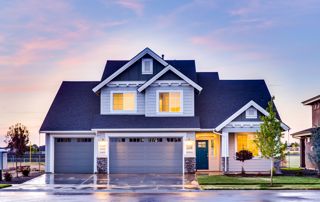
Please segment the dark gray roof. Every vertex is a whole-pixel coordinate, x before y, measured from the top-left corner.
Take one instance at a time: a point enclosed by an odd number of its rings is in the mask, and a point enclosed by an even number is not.
[[[297,136],[301,137],[299,136],[309,136],[317,130],[319,130],[320,128],[320,127],[311,127],[313,128],[309,128],[295,133],[291,134],[293,137]]]
[[[246,104],[252,100],[265,109],[271,99],[271,97],[265,82],[264,80],[219,80],[215,73],[197,73],[198,77],[198,84],[203,87],[201,94],[195,97],[196,109],[195,107],[196,116],[200,116],[200,122],[201,128],[214,128],[216,127],[240,109]]]
[[[91,91],[100,81],[84,82],[63,82],[54,100],[39,131],[59,131],[86,130],[106,128],[112,129],[141,128],[206,128],[211,129],[215,128],[250,101],[252,100],[263,108],[267,107],[268,102],[271,98],[269,91],[264,80],[219,80],[218,72],[202,72],[193,74],[197,77],[198,84],[204,88],[200,94],[195,96],[195,117],[146,117],[143,115],[100,115],[100,97]],[[105,71],[104,75],[106,76],[112,72]],[[119,62],[114,62],[120,67]]]
[[[168,63],[186,76],[195,82],[197,82],[196,72],[195,61],[193,60],[164,60]],[[124,65],[128,62],[130,62],[127,60],[108,60],[106,63],[104,71],[102,76],[101,81],[105,80],[107,78]]]

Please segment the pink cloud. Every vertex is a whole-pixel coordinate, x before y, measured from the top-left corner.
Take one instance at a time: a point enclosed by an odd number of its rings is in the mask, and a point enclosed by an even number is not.
[[[117,4],[129,9],[136,13],[137,15],[141,16],[143,15],[144,7],[144,6],[140,1],[136,0],[118,0],[114,3],[118,3]]]

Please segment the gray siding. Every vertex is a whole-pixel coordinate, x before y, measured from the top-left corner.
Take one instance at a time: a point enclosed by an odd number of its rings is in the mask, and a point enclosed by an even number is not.
[[[145,110],[145,97],[143,93],[140,93],[138,92],[136,87],[104,87],[101,91],[100,100],[101,98],[101,106],[100,104],[101,110],[101,114],[113,114],[115,113],[111,113],[110,108],[111,103],[110,102],[110,95],[111,91],[135,91],[137,94],[137,111],[134,113],[127,113],[130,114],[136,115],[139,114],[144,114]],[[120,113],[123,114],[125,113]]]
[[[261,121],[260,117],[264,115],[259,111],[257,109],[257,118],[246,118],[246,112],[244,112],[237,117],[233,120],[234,122],[237,121],[253,121],[251,122]]]
[[[51,157],[50,152],[50,134],[46,133],[45,138],[45,172],[49,172],[50,170],[50,155]]]
[[[271,161],[267,159],[263,158],[258,158],[256,159],[248,160],[244,162],[244,170],[247,171],[252,171],[263,172],[270,171]],[[242,162],[236,160],[235,157],[236,152],[235,149],[235,135],[234,133],[230,133],[229,136],[229,171],[233,171],[233,172],[237,171],[237,172],[241,171]]]
[[[171,116],[169,115],[165,115],[157,114],[157,103],[156,98],[157,100],[157,96],[156,94],[157,90],[182,90],[183,92],[183,113],[180,115],[175,114],[174,116],[194,116],[194,88],[190,86],[182,86],[174,87],[170,86],[166,87],[154,86],[149,86],[145,91],[145,102],[146,104],[145,115],[150,117],[157,116]]]

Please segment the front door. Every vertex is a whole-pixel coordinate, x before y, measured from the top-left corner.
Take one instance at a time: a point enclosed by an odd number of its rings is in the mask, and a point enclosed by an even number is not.
[[[196,166],[198,170],[200,170],[204,169],[204,170],[208,169],[208,140],[197,140],[196,143]]]

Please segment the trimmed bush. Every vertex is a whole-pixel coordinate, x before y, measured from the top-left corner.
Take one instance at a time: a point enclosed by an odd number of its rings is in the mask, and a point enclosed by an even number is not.
[[[22,170],[22,173],[24,177],[28,177],[30,173],[30,168],[26,168]]]
[[[12,181],[12,174],[8,172],[7,171],[4,175],[5,182],[6,181]]]

